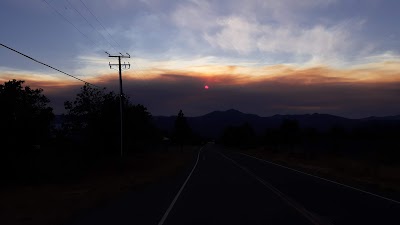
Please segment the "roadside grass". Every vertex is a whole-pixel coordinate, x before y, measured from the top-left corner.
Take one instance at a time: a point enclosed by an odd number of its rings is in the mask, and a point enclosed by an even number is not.
[[[0,224],[9,225],[51,225],[62,224],[73,216],[84,210],[104,204],[130,191],[133,191],[138,188],[145,188],[147,185],[159,182],[172,176],[176,175],[184,168],[190,165],[198,147],[192,146],[185,146],[183,151],[179,148],[171,148],[166,152],[158,152],[138,153],[127,157],[122,161],[117,158],[104,160],[99,162],[89,170],[87,174],[75,181],[61,184],[19,185],[5,187],[0,189]]]
[[[321,154],[310,157],[306,157],[301,154],[296,154],[286,151],[279,152],[261,147],[251,149],[241,150],[241,152],[251,155],[255,157],[267,160],[312,174],[356,187],[372,191],[376,191],[393,196],[400,197],[400,165],[389,164],[381,164],[370,158],[354,158],[331,154]]]

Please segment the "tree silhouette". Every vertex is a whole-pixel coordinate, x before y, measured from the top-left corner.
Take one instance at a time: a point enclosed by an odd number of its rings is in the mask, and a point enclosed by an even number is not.
[[[246,122],[240,126],[230,126],[226,127],[222,136],[222,142],[227,145],[229,146],[242,147],[247,147],[253,145],[256,139],[256,136],[254,131],[252,127],[249,123]]]
[[[189,142],[192,135],[192,133],[191,129],[183,112],[180,110],[177,117],[175,121],[174,128],[174,138],[176,142],[180,145],[181,150],[183,149],[183,145],[188,143]]]
[[[155,144],[162,139],[160,132],[156,128],[153,123],[152,116],[146,107],[140,104],[135,105],[128,102],[126,106],[125,113],[125,121],[126,127],[125,131],[126,135],[126,141],[128,146],[131,151],[135,149],[139,150],[144,148],[148,148],[149,146],[154,147],[154,143]]]
[[[280,127],[284,144],[288,145],[290,147],[288,148],[293,148],[295,144],[296,144],[299,142],[300,138],[300,129],[299,124],[297,120],[288,119],[284,119]]]
[[[81,89],[80,94],[79,92],[73,102],[67,101],[64,104],[64,106],[67,111],[68,119],[69,117],[68,124],[70,129],[81,129],[89,127],[97,120],[99,119],[102,109],[102,107],[106,100],[114,98],[113,94],[111,92],[106,99],[105,89],[100,89],[94,88],[86,83]]]
[[[107,153],[116,154],[119,146],[120,129],[119,96],[113,92],[108,92],[104,89],[100,89],[94,88],[89,85],[84,85],[73,102],[68,101],[64,103],[66,109],[68,110],[67,115],[67,120],[65,126],[69,133],[74,134],[79,137],[79,141],[85,146],[86,151],[90,153],[102,154]],[[129,97],[123,97],[124,113],[124,142],[127,147],[132,148],[136,147],[139,143],[145,142],[155,136],[157,132],[151,122],[151,115],[143,105],[135,105],[130,102]]]
[[[49,99],[41,93],[44,91],[41,89],[32,89],[28,86],[22,87],[24,81],[15,79],[7,82],[0,86],[0,104],[1,108],[0,113],[0,117],[3,121],[0,136],[5,141],[2,141],[3,149],[7,149],[7,148],[28,150],[27,148],[33,145],[41,145],[49,135],[51,122],[54,117],[51,107],[48,107]]]

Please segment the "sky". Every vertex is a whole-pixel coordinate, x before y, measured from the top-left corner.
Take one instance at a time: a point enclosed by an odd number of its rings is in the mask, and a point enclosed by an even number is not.
[[[129,53],[132,57],[122,61],[130,64],[132,68],[123,71],[123,89],[133,102],[145,105],[153,115],[176,115],[181,108],[186,116],[199,116],[215,110],[235,109],[260,115],[326,113],[352,118],[394,115],[400,114],[400,2],[396,0],[232,0],[189,0],[185,1],[169,0],[1,0],[0,5],[0,42],[36,59],[108,90],[118,92],[118,70],[114,67],[110,69],[109,62],[117,64],[116,58],[109,58],[105,52],[112,54]],[[0,83],[13,79],[25,80],[28,86],[45,89],[43,93],[50,98],[55,114],[64,113],[63,101],[74,99],[83,83],[27,59],[0,46]]]

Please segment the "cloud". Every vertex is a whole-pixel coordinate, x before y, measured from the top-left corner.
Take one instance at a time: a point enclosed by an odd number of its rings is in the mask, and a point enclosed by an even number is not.
[[[397,78],[389,81],[365,80],[361,76],[363,71],[343,71],[344,76],[340,77],[339,71],[322,68],[315,68],[304,70],[293,70],[287,75],[281,75],[270,78],[256,80],[247,80],[240,77],[227,75],[208,82],[209,90],[204,89],[204,77],[181,73],[177,72],[173,74],[163,74],[153,80],[143,81],[134,79],[125,81],[126,91],[132,98],[134,102],[141,103],[147,106],[154,115],[169,115],[176,114],[177,110],[182,109],[190,116],[201,115],[214,110],[221,110],[235,108],[244,111],[263,115],[309,113],[328,113],[356,118],[374,115],[391,115],[400,113],[400,107],[396,102],[400,101],[399,93],[400,75],[397,71]],[[386,75],[383,70],[381,75]]]
[[[216,22],[220,30],[214,34],[206,33],[204,34],[204,38],[210,45],[214,47],[218,47],[225,50],[233,50],[239,53],[247,54],[257,49],[257,45],[256,47],[257,40],[260,35],[260,30],[258,25],[239,17],[229,17],[231,18],[221,19]]]
[[[336,3],[336,0],[306,0],[302,1],[292,0],[283,0],[279,1],[269,0],[265,1],[261,0],[253,1],[253,7],[258,13],[260,9],[264,11],[264,15],[266,15],[276,22],[280,24],[291,24],[305,22],[309,19],[306,15],[311,13],[316,10],[329,7]]]
[[[202,30],[207,29],[213,25],[210,19],[214,19],[215,15],[212,11],[211,6],[207,1],[190,1],[180,4],[178,4],[176,8],[171,15],[172,21],[178,26],[184,28],[188,28],[196,30]]]
[[[383,62],[379,63],[360,65],[350,69],[336,69],[328,66],[310,67],[300,67],[293,65],[278,65],[261,67],[231,66],[220,66],[214,70],[217,65],[210,65],[207,73],[206,65],[202,70],[193,72],[188,69],[160,69],[154,68],[148,71],[145,79],[139,76],[133,71],[125,71],[123,77],[124,92],[129,96],[134,103],[140,103],[146,106],[155,115],[169,115],[176,114],[179,109],[184,110],[186,115],[192,116],[201,115],[214,110],[221,110],[233,108],[247,112],[263,115],[307,113],[327,113],[356,118],[371,116],[393,115],[400,113],[400,105],[396,103],[400,100],[400,62]],[[46,94],[51,100],[56,113],[64,112],[63,101],[72,100],[82,84],[66,80],[55,80],[48,82],[32,79],[33,76],[24,76],[10,72],[8,75],[2,74],[1,78],[22,77],[27,79],[26,85],[44,88]],[[119,87],[117,75],[112,70],[108,73],[90,80],[91,82],[117,92]],[[203,89],[206,84],[211,88]],[[251,73],[257,73],[256,77]]]
[[[253,58],[258,57],[267,58],[276,63],[280,62],[301,64],[307,63],[311,65],[321,64],[342,65],[357,58],[370,54],[377,46],[367,42],[359,37],[366,20],[362,18],[346,17],[334,20],[322,16],[317,19],[313,17],[321,11],[339,3],[335,0],[326,1],[318,0],[297,1],[293,0],[274,1],[270,0],[264,1],[259,0],[239,1],[234,0],[229,2],[193,1],[177,4],[175,9],[170,12],[171,23],[178,27],[177,38],[182,46],[189,47],[201,54],[232,55],[237,54],[241,57]]]
[[[218,31],[214,33],[208,32],[204,34],[204,39],[212,46],[228,51],[234,51],[241,54],[248,54],[254,52],[260,52],[264,54],[288,54],[294,57],[306,57],[306,61],[312,61],[315,63],[325,63],[334,62],[339,59],[345,57],[347,53],[354,50],[355,42],[350,33],[360,29],[362,22],[358,21],[347,21],[331,26],[318,24],[311,27],[302,27],[295,25],[282,25],[262,24],[255,20],[235,16],[222,19],[217,22],[218,27]]]

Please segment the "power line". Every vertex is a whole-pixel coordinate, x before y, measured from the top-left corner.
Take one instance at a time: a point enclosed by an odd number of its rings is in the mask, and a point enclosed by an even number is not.
[[[102,34],[86,19],[87,18],[83,16],[72,4],[69,0],[66,0],[66,1],[80,16],[85,20],[88,25],[92,27],[92,29],[96,31],[112,48],[117,52],[118,52],[112,44],[105,38],[103,34]]]
[[[108,35],[112,41],[116,43],[117,46],[118,44],[119,49],[122,50],[122,46],[116,41],[110,33],[101,22],[99,19],[90,9],[84,2],[83,0],[79,0],[86,9],[93,17],[99,24],[104,30]],[[66,0],[70,5],[76,11],[85,19],[88,24],[100,34],[101,34],[79,11],[75,8],[69,0]],[[142,68],[138,65],[136,63],[136,66],[141,70],[137,71],[136,69],[133,70],[136,75],[143,76],[143,77],[146,75],[143,75]],[[114,46],[110,43],[107,41],[110,45],[111,46],[116,50]],[[106,40],[106,39],[103,35],[102,37]]]
[[[72,75],[62,71],[45,63],[39,61],[31,57],[16,50],[1,43],[0,44],[0,45],[4,47],[21,55],[29,59],[45,66],[57,71],[73,78],[80,81],[98,88],[100,88],[99,86],[92,84],[86,81]]]
[[[62,18],[69,23],[80,33],[91,42],[93,46],[94,46],[98,45],[85,34],[80,30],[69,20],[54,7],[45,0],[42,1],[45,2],[48,6],[50,8],[55,12]]]
[[[110,33],[105,27],[94,13],[90,9],[84,2],[83,0],[79,0],[82,4],[87,10],[95,19],[106,32],[112,41],[116,43],[118,46],[120,50],[122,50],[122,46],[116,41]],[[133,69],[134,73],[137,75],[139,75],[144,76],[141,71],[136,72],[136,69]],[[143,69],[140,66],[136,64],[137,67],[141,70]],[[120,51],[123,52],[125,51]]]
[[[89,12],[96,20],[107,33],[111,39],[112,40],[119,46],[120,50],[122,50],[122,46],[116,41],[108,31],[102,24],[100,21],[89,8],[82,0],[80,0],[80,1]]]

